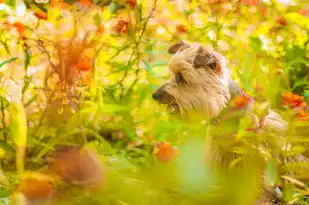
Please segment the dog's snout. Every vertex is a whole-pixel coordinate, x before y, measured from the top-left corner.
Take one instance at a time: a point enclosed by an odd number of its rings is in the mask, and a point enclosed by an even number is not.
[[[161,95],[159,92],[155,92],[152,94],[152,98],[155,100],[156,100],[160,99]]]

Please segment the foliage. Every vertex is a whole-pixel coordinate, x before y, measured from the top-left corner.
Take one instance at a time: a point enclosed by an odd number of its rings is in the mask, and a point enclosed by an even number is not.
[[[294,160],[299,154],[308,158],[309,114],[308,106],[309,94],[308,48],[309,36],[309,5],[306,1],[214,0],[203,1],[197,0],[95,0],[65,1],[59,0],[43,1],[0,0],[0,83],[0,117],[1,197],[7,197],[15,204],[26,204],[26,200],[36,203],[69,204],[227,204],[243,205],[252,204],[260,194],[260,186],[272,187],[280,201],[290,204],[308,204],[308,160]],[[152,92],[168,78],[168,46],[180,39],[211,45],[228,59],[232,77],[243,89],[261,102],[267,99],[272,108],[280,113],[290,124],[289,133],[284,137],[247,132],[241,125],[237,130],[235,138],[221,138],[216,141],[219,147],[213,157],[221,167],[213,167],[208,164],[210,131],[216,130],[205,121],[188,124],[168,116],[166,110],[151,99]],[[247,102],[243,99],[237,99],[236,108]],[[89,188],[90,183],[100,181],[98,188]],[[232,125],[217,129],[228,131]],[[258,112],[263,113],[263,102]]]

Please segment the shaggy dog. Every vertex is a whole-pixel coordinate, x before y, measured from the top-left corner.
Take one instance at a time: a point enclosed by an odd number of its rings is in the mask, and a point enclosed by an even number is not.
[[[242,96],[248,103],[245,107],[246,110],[252,110],[254,106],[254,99],[247,94],[230,78],[229,71],[226,64],[226,59],[222,55],[211,48],[204,45],[196,44],[192,44],[182,41],[175,44],[169,48],[169,53],[174,54],[171,58],[168,65],[170,73],[170,79],[155,91],[152,95],[153,99],[162,104],[166,104],[169,112],[172,114],[179,114],[183,120],[188,120],[192,119],[193,113],[197,113],[202,114],[204,118],[214,120],[220,120],[233,100],[238,96]],[[252,114],[252,117],[255,122],[255,128],[263,127],[264,130],[271,130],[277,132],[284,132],[287,128],[287,123],[275,112],[268,108],[267,113],[261,120]],[[226,113],[223,118],[226,118]]]
[[[191,121],[198,115],[205,119],[209,120],[217,125],[226,122],[230,123],[234,120],[239,125],[239,118],[243,116],[248,116],[252,122],[247,130],[252,131],[264,131],[274,132],[280,135],[286,131],[289,125],[279,115],[267,106],[263,115],[264,116],[256,115],[254,111],[255,107],[255,100],[241,89],[239,85],[230,78],[229,71],[226,60],[222,55],[211,48],[207,46],[198,44],[192,44],[182,41],[171,46],[168,51],[173,55],[169,61],[168,66],[170,73],[170,79],[157,89],[152,95],[153,99],[159,103],[167,105],[168,113],[179,116],[185,121]],[[218,146],[212,146],[216,144],[215,141],[219,139],[223,136],[227,136],[225,132],[217,135],[210,131],[209,145],[207,149],[209,154],[210,161],[216,161],[220,166],[224,166],[222,161],[230,163],[234,158],[226,157],[222,160],[218,159],[215,153]],[[233,110],[231,106],[238,97],[246,104],[240,109],[243,111],[241,115],[233,115]],[[224,144],[233,143],[233,138],[229,138]],[[248,164],[256,164],[256,158],[252,157],[253,162]],[[227,129],[225,125],[218,130],[223,131]],[[237,127],[233,131],[237,131]]]

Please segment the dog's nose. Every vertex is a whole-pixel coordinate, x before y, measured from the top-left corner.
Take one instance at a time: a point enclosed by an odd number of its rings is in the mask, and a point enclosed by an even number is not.
[[[160,97],[161,96],[160,93],[156,92],[155,91],[152,95],[152,97],[154,100],[158,100]]]

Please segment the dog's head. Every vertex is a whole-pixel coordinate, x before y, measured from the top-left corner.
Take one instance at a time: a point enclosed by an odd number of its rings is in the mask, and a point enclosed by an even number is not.
[[[218,116],[219,114],[227,104],[230,98],[229,89],[229,72],[226,66],[226,61],[223,56],[209,47],[198,44],[190,44],[182,41],[171,46],[168,51],[173,55],[169,62],[170,79],[155,91],[152,95],[156,101],[162,104],[166,104],[171,114],[179,114],[185,119],[189,117],[189,113],[199,113],[204,115],[205,117],[210,118]]]

